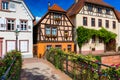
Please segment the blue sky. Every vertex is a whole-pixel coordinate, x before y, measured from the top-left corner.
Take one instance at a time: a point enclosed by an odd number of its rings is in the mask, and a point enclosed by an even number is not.
[[[48,2],[52,3],[51,4],[51,7],[55,2],[57,4],[65,10],[66,10],[73,4],[75,0],[24,0],[26,4],[29,8],[33,15],[34,16],[42,17],[47,11],[48,9]],[[103,0],[106,2],[114,7],[116,7],[114,8],[120,11],[120,0]]]

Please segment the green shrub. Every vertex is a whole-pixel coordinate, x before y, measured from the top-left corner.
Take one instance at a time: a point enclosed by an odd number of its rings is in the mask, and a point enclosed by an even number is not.
[[[5,56],[4,59],[0,60],[0,65],[1,63],[0,68],[0,77],[4,75],[7,69],[9,68],[13,61],[15,59],[14,63],[11,68],[7,76],[6,77],[7,80],[8,78],[12,80],[19,80],[19,78],[21,70],[22,64],[22,60],[21,53],[17,51],[10,51],[12,52],[8,52]]]
[[[117,68],[116,69],[114,68],[107,68],[103,69],[105,68],[101,68],[106,66],[103,65],[101,66],[100,61],[101,61],[101,57],[97,56],[94,56],[90,54],[89,55],[85,55],[72,53],[66,53],[63,51],[59,49],[56,49],[52,48],[46,53],[46,57],[48,61],[49,60],[57,69],[60,69],[66,73],[71,77],[72,77],[73,80],[98,80],[100,77],[100,80],[116,80],[120,79],[120,68],[117,67],[120,67],[120,64],[116,65]]]

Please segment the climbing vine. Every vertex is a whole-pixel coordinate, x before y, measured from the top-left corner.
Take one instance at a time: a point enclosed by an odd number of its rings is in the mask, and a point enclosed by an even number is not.
[[[79,47],[81,48],[84,43],[89,40],[91,40],[89,39],[93,36],[99,37],[105,42],[103,43],[108,43],[111,39],[115,39],[117,35],[116,34],[106,30],[107,29],[102,28],[99,30],[91,29],[85,28],[82,26],[81,26],[77,28],[77,42]]]

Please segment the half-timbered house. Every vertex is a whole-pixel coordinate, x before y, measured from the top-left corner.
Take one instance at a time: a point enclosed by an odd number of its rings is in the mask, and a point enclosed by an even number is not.
[[[52,48],[50,47],[59,48],[65,51],[74,51],[74,38],[73,40],[74,36],[73,37],[74,33],[74,27],[70,20],[66,14],[66,11],[62,9],[62,8],[55,4],[53,6],[48,8],[48,11],[34,27],[34,48],[35,54],[36,52],[38,57],[44,56],[43,55],[47,49],[48,49]]]
[[[75,3],[67,10],[67,14],[68,14],[71,20],[76,27],[77,29],[80,26],[82,26],[86,28],[93,29],[101,29],[101,27],[103,27],[109,31],[110,31],[117,34],[118,35],[119,35],[119,26],[120,28],[119,24],[119,20],[120,18],[119,18],[116,10],[110,5],[106,3],[102,0],[75,0]],[[105,51],[103,50],[110,51],[116,51],[118,50],[118,46],[120,46],[120,41],[119,36],[117,36],[115,42],[114,40],[114,44],[111,42],[113,42],[112,40],[109,44],[108,42],[106,49],[104,48],[104,44],[102,40],[98,37],[93,36],[90,40],[91,41],[89,41],[82,46],[82,53],[102,53]],[[78,46],[76,46],[77,52],[81,51],[80,50]]]

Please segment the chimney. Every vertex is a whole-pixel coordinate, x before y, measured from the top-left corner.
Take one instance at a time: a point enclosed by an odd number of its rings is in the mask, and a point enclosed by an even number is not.
[[[48,10],[50,6],[50,2],[48,2]]]

